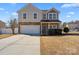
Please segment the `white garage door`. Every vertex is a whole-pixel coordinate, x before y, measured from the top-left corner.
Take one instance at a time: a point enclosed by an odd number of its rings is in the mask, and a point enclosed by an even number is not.
[[[28,34],[36,35],[40,35],[40,25],[21,25],[21,33]]]

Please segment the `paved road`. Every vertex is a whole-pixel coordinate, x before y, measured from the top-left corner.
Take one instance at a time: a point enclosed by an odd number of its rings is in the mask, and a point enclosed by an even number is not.
[[[8,38],[2,39],[0,41],[0,55],[39,55],[40,53],[40,37],[36,36],[22,35],[15,35],[13,36]]]

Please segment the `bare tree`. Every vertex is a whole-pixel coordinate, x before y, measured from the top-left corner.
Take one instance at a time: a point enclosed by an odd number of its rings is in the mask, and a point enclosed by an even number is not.
[[[9,25],[12,31],[12,34],[15,34],[15,29],[17,26],[17,20],[15,19],[11,20],[10,19]]]

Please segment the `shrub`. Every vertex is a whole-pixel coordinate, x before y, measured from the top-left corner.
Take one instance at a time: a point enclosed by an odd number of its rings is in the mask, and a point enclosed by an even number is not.
[[[65,27],[63,31],[66,33],[70,32],[69,31],[69,28],[67,27]]]
[[[49,29],[48,31],[48,35],[62,35],[62,29]]]

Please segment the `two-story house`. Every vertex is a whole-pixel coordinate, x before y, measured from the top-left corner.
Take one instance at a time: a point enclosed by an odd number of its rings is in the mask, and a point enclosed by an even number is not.
[[[25,6],[19,10],[16,12],[18,12],[18,16],[19,28],[19,33],[22,33],[34,35],[48,35],[48,29],[51,29],[49,28],[54,29],[59,29],[61,21],[59,19],[59,11],[54,8],[52,8],[49,10],[41,10],[34,6],[30,3],[29,4]]]

